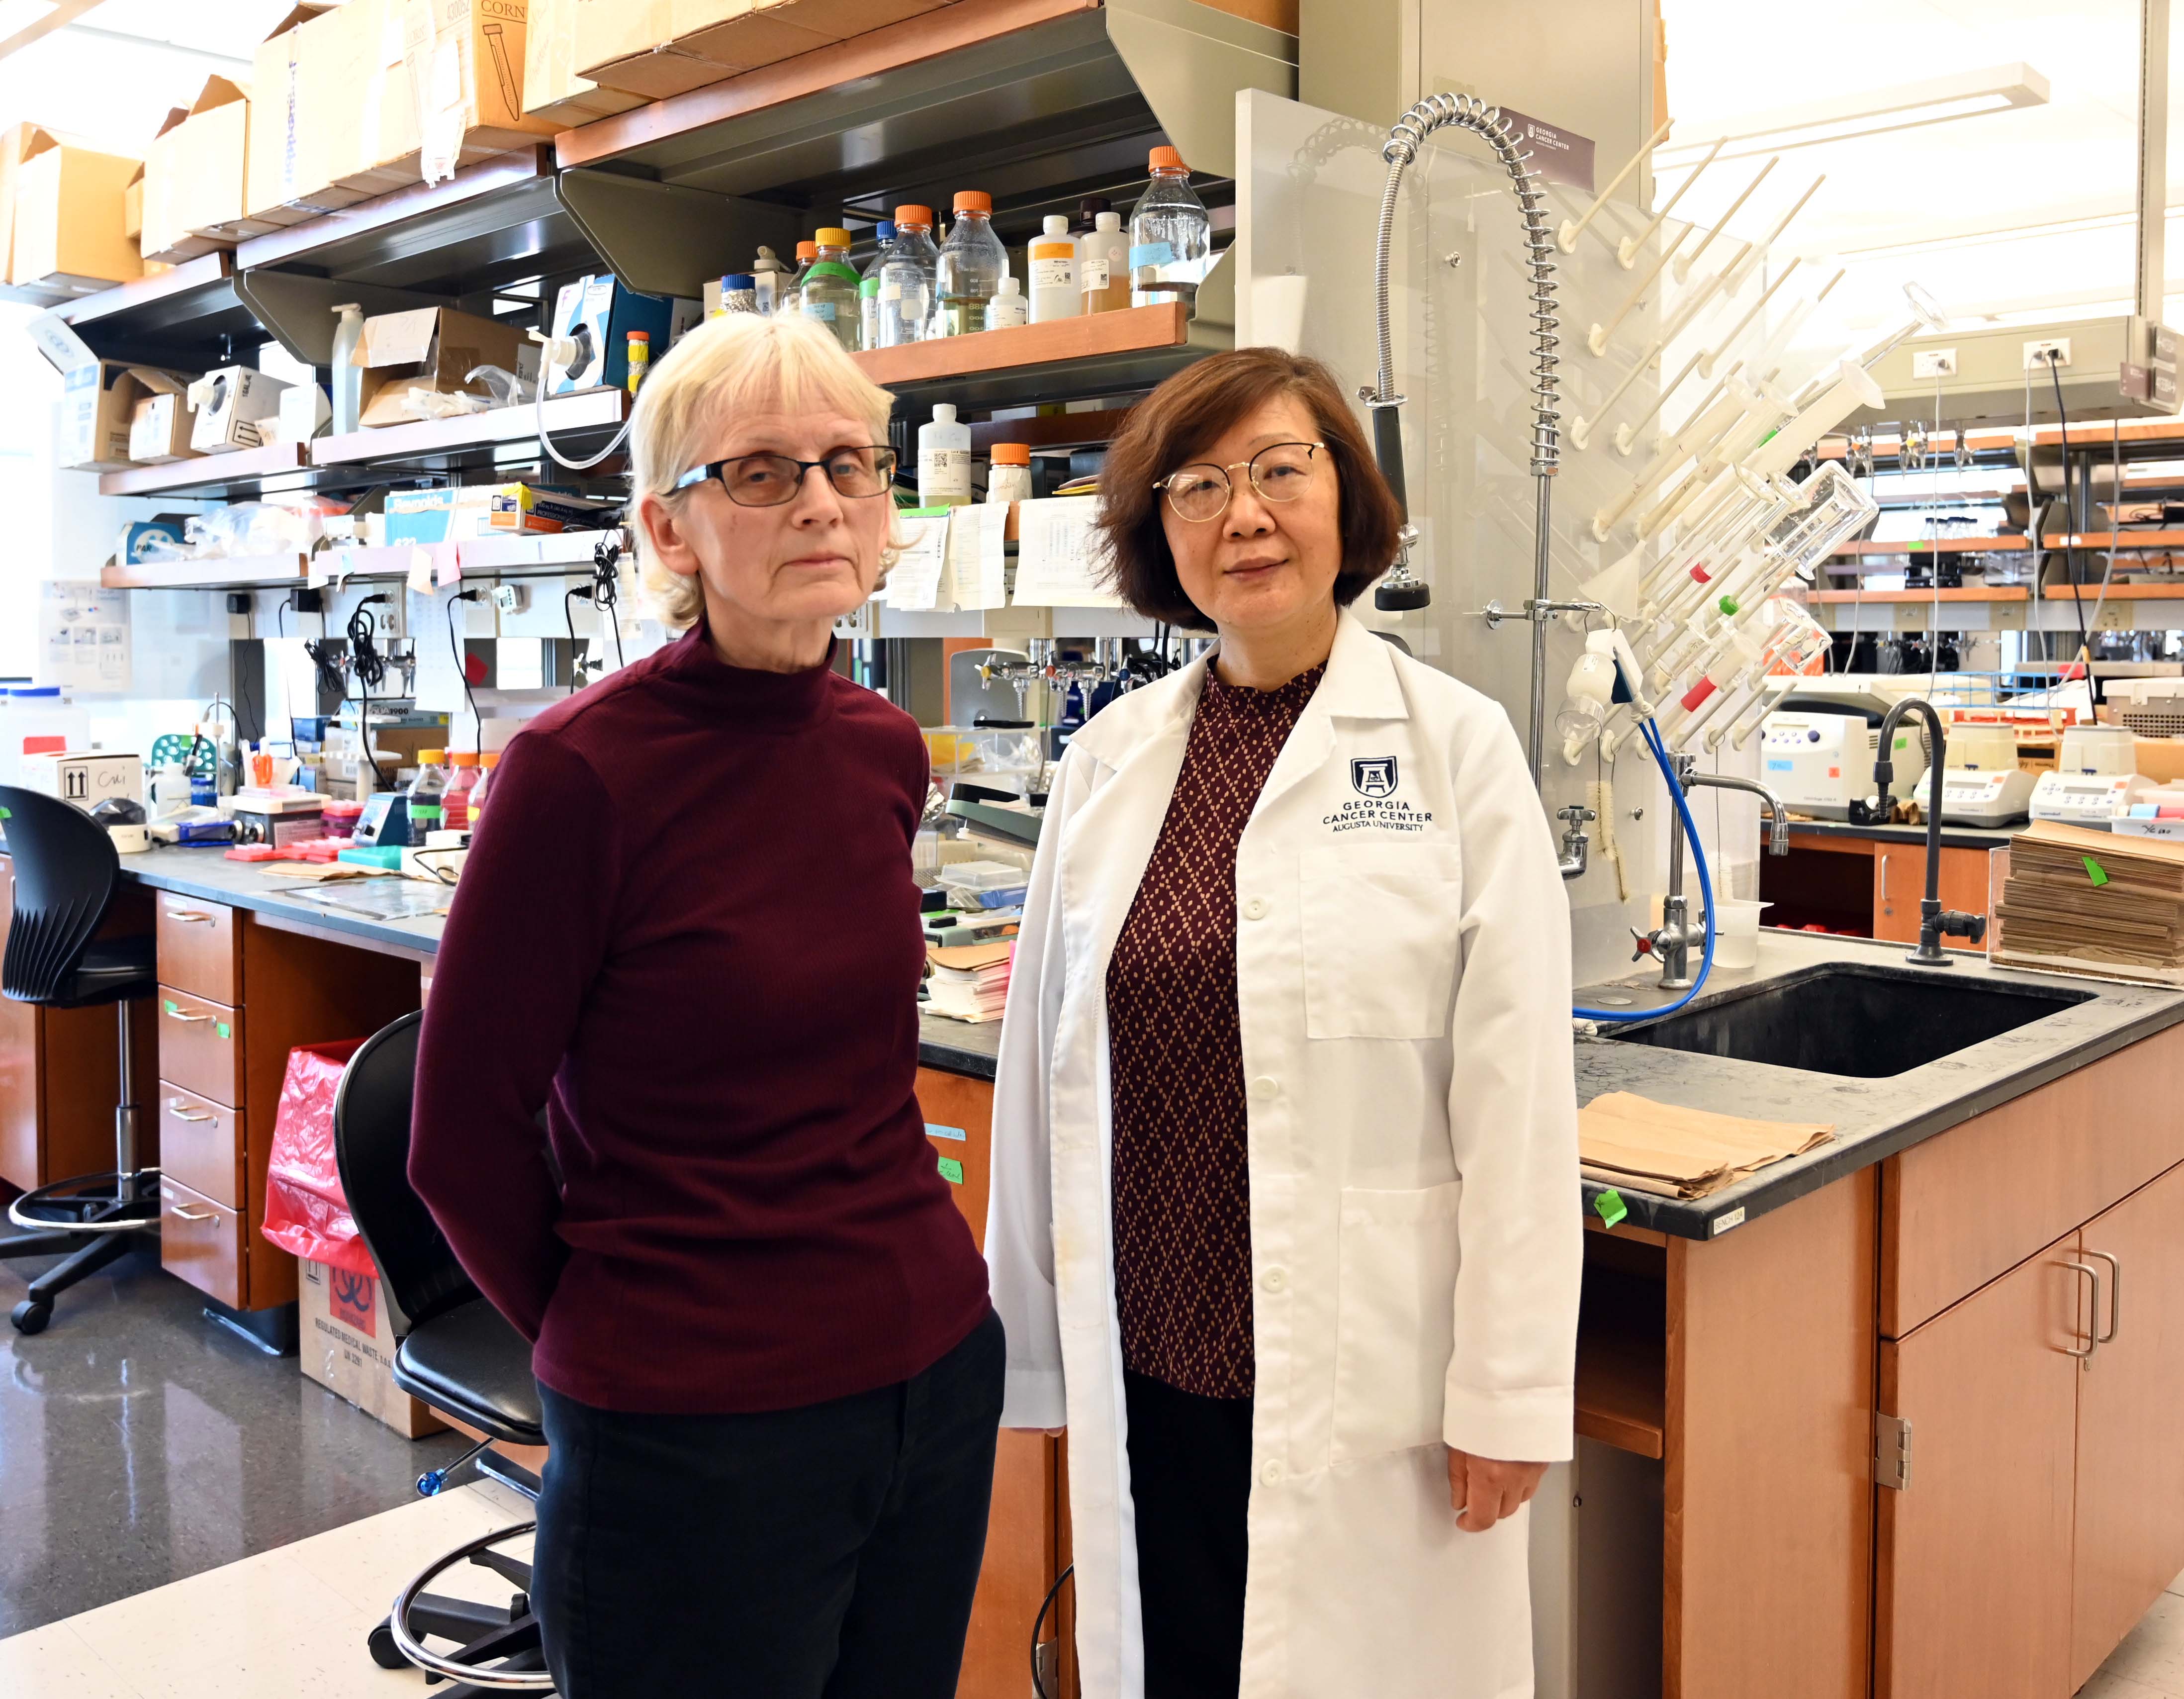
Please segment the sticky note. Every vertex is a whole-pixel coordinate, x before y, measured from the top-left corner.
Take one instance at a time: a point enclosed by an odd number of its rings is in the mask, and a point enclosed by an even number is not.
[[[231,1029],[228,1023],[215,1022],[215,1031],[217,1037],[224,1040],[231,1038]]]
[[[942,1177],[952,1184],[959,1185],[964,1184],[964,1170],[962,1163],[959,1160],[942,1156],[938,1161],[939,1170]]]
[[[2097,888],[2109,883],[2109,878],[2099,864],[2088,855],[2081,857],[2091,883]]]
[[[163,1000],[162,1006],[165,1013],[175,1015],[181,1013],[179,1004],[170,1000]]]
[[[1598,1195],[1593,1202],[1596,1212],[1607,1227],[1613,1228],[1627,1217],[1629,1212],[1618,1192],[1609,1188]]]
[[[932,1138],[953,1141],[967,1142],[967,1129],[933,1123],[927,1122],[925,1128],[926,1134]]]

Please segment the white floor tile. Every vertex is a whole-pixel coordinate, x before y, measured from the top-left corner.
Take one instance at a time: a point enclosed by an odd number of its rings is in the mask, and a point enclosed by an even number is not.
[[[2167,1590],[2173,1594],[2184,1595],[2184,1574],[2181,1574],[2169,1586]]]
[[[2146,1685],[2109,1673],[2105,1668],[2097,1674],[2079,1692],[2076,1699],[2172,1699],[2165,1690]]]
[[[2118,1677],[2176,1699],[2184,1699],[2184,1596],[2165,1591],[2102,1667],[2102,1675]]]
[[[125,1684],[66,1621],[0,1641],[0,1692],[13,1699],[148,1699],[137,1688]]]
[[[435,1558],[476,1535],[515,1521],[475,1486],[465,1486],[312,1537],[282,1551],[353,1607],[377,1617],[384,1614],[400,1587]],[[504,1599],[510,1590],[504,1581],[467,1564],[451,1573],[434,1590],[457,1596]],[[474,1576],[479,1586],[465,1585]]]

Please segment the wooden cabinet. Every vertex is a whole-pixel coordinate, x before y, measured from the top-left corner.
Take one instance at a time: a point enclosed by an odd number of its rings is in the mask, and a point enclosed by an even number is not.
[[[1759,895],[1774,905],[1766,918],[1770,926],[1810,927],[1915,944],[1925,888],[1925,861],[1924,843],[1793,831],[1787,858],[1761,857]],[[1984,916],[1988,912],[1988,850],[1945,846],[1942,850],[1939,895],[1946,908]]]
[[[2078,1375],[2071,1668],[2072,1687],[2084,1684],[2184,1567],[2184,1444],[2180,1444],[2180,1412],[2184,1412],[2184,1166],[2177,1167],[2086,1224],[2078,1236],[2083,1261],[2102,1272],[2101,1341]]]
[[[237,1008],[210,1001],[163,983],[158,994],[160,1079],[232,1109],[242,1106],[245,1046],[242,1012]]]
[[[202,1195],[229,1207],[239,1207],[242,1195],[242,1146],[240,1111],[165,1082],[160,1082],[155,1109],[160,1135],[163,1173]]]
[[[172,1178],[161,1178],[161,1258],[164,1267],[229,1306],[238,1310],[248,1307],[243,1275],[247,1264],[243,1244],[249,1228],[241,1212],[208,1198]]]
[[[1926,870],[1925,845],[1876,840],[1873,844],[1874,877],[1872,936],[1916,944],[1918,941]],[[1988,908],[1988,850],[1945,847],[1941,851],[1940,900],[1946,909],[1985,916]],[[1967,947],[1962,940],[1949,940],[1951,947]]]
[[[1875,1699],[2066,1699],[2070,1692],[2072,1501],[2078,1362],[2064,1351],[2082,1334],[2084,1279],[2075,1270],[2077,1236],[2074,1234],[1880,1351],[1880,1409],[1910,1423],[1911,1468],[1906,1487],[1877,1489]]]
[[[241,922],[237,911],[230,907],[162,892],[155,900],[157,951],[161,983],[214,1002],[231,1005],[242,1004]]]

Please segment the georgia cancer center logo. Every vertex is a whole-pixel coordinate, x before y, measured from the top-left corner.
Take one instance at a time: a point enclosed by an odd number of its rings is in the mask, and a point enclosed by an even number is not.
[[[1390,795],[1397,788],[1397,760],[1394,757],[1353,758],[1349,765],[1353,788],[1361,796],[1374,799]]]

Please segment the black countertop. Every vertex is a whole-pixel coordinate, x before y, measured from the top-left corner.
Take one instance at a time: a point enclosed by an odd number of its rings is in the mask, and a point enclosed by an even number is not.
[[[1924,845],[1926,838],[1924,825],[1861,825],[1841,822],[1793,818],[1790,823],[1790,832],[1832,837],[1862,838],[1875,841]],[[1989,850],[2008,844],[2015,835],[2025,829],[2026,822],[2021,822],[1996,829],[1944,825],[1939,837],[1942,847]]]
[[[1814,1152],[1766,1168],[1734,1186],[1691,1202],[1621,1190],[1631,1223],[1680,1237],[1708,1239],[2184,1019],[2184,992],[1991,968],[1981,956],[1964,954],[1947,972],[1956,978],[2055,986],[2096,994],[2088,1000],[1891,1078],[1844,1078],[1584,1035],[1576,1046],[1578,1100],[1621,1089],[1695,1109],[1789,1121],[1834,1122],[1836,1139]],[[382,922],[346,914],[300,899],[295,883],[225,858],[218,848],[164,848],[122,858],[124,874],[149,886],[354,937],[359,944],[428,957],[436,951],[444,921],[437,917]],[[1697,1006],[1725,1000],[1764,979],[1831,961],[1902,963],[1901,944],[1763,929],[1754,969],[1713,971]],[[967,1023],[921,1015],[921,1064],[982,1079],[994,1078],[1000,1023]],[[1669,1000],[1644,977],[1580,994],[1589,1007],[1607,994],[1631,997],[1634,1008]],[[1603,1188],[1584,1183],[1587,1208]]]

